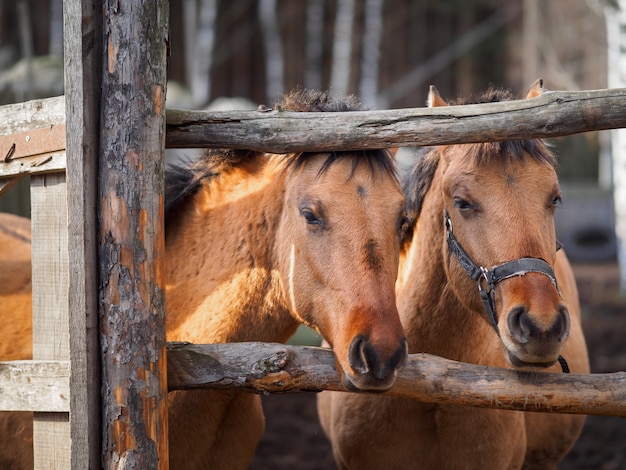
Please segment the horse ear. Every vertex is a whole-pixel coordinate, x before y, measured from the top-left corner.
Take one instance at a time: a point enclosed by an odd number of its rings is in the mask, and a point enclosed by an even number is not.
[[[528,99],[536,97],[540,95],[545,91],[543,87],[543,79],[539,78],[531,85],[531,86],[526,97]]]
[[[391,156],[391,157],[395,159],[396,153],[398,152],[399,148],[400,147],[392,147],[394,148],[389,148],[387,149],[389,152]]]
[[[427,106],[431,108],[435,107],[448,106],[447,102],[443,100],[439,93],[437,89],[434,85],[430,85],[428,97],[427,102]]]

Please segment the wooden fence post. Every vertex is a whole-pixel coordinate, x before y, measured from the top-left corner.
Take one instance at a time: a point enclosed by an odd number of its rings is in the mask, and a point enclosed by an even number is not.
[[[64,21],[65,101],[67,181],[68,247],[68,277],[69,285],[68,298],[70,334],[69,343],[71,366],[71,469],[97,469],[101,467],[101,381],[98,324],[98,296],[97,227],[97,181],[102,51],[102,0],[66,0],[63,4]]]
[[[128,0],[124,2],[104,2],[104,53],[99,173],[100,262],[100,324],[103,370],[103,464],[105,468],[168,468],[167,439],[167,405],[164,293],[163,177],[164,173],[166,59],[169,9],[167,0]]]

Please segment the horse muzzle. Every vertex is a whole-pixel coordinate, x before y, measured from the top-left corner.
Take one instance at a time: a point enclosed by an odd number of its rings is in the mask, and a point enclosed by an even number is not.
[[[560,304],[551,324],[544,326],[539,322],[526,307],[518,306],[510,310],[506,318],[506,332],[503,336],[503,341],[506,347],[508,360],[515,368],[544,368],[549,367],[557,361],[562,348],[569,335],[570,325],[569,312],[565,306]]]
[[[387,355],[370,340],[363,335],[357,335],[352,341],[348,350],[348,362],[351,370],[350,374],[344,370],[344,385],[351,391],[386,391],[392,387],[399,373],[405,365],[408,355],[408,344],[406,338],[402,338],[397,348]]]

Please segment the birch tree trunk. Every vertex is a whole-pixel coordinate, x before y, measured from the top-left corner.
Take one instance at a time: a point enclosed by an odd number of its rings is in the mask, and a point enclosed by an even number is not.
[[[211,73],[213,53],[215,38],[217,11],[217,0],[199,0],[199,6],[196,0],[184,0],[184,13],[187,73],[194,102],[197,107],[207,105],[211,97]]]
[[[338,0],[333,42],[331,80],[330,85],[332,93],[338,96],[343,96],[348,94],[350,76],[350,72],[352,48],[352,36],[354,17],[354,0]]]
[[[262,26],[262,30],[266,60],[266,100],[270,103],[281,96],[284,91],[284,67],[283,50],[280,32],[280,26],[277,13],[277,7],[276,0],[260,0],[258,5],[260,22]]]
[[[49,55],[57,57],[63,57],[63,0],[50,0],[50,22],[49,45]]]
[[[615,228],[617,243],[618,260],[620,272],[620,288],[622,292],[626,292],[626,128],[611,130],[611,146],[613,177],[613,193],[615,212]],[[608,65],[608,86],[613,88],[626,86],[626,0],[617,0],[613,2],[605,2],[605,11],[607,35]]]
[[[305,86],[310,89],[322,89],[322,60],[323,48],[324,26],[324,4],[323,0],[308,0],[306,16],[306,61]]]
[[[361,72],[359,90],[359,96],[363,104],[367,107],[372,108],[376,108],[377,104],[380,50],[383,22],[382,23],[383,0],[366,0],[364,13],[365,17],[365,22],[362,39],[363,49],[361,64]]]

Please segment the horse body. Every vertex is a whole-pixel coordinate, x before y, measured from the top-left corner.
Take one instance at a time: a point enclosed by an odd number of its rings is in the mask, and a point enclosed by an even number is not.
[[[180,224],[169,229],[166,239],[167,317],[168,340],[211,343],[241,341],[286,341],[300,322],[312,325],[334,345],[340,369],[354,375],[347,383],[365,388],[388,387],[396,371],[368,381],[359,371],[351,355],[361,337],[376,341],[392,363],[392,369],[400,365],[406,353],[404,337],[395,306],[394,283],[399,245],[398,229],[387,235],[389,224],[395,228],[405,211],[400,191],[390,193],[383,188],[392,181],[372,172],[365,163],[354,165],[350,158],[338,159],[320,174],[329,154],[311,154],[302,166],[285,168],[284,158],[248,153],[244,163],[226,169],[201,186],[177,218]],[[172,392],[169,399],[170,457],[174,468],[244,468],[249,462],[263,430],[263,418],[259,396],[232,392],[200,390]],[[374,268],[368,256],[377,256],[379,250],[396,252],[389,263],[377,258]],[[198,256],[199,250],[206,250],[210,239],[210,256]],[[387,324],[381,321],[389,314],[396,315]],[[368,241],[376,240],[377,248],[366,247]],[[354,237],[354,230],[363,235],[363,239]]]
[[[383,150],[347,152],[275,155],[238,151],[210,152],[193,166],[170,169],[166,174],[166,340],[211,343],[239,341],[286,341],[300,322],[314,327],[333,347],[344,383],[353,390],[387,390],[406,361],[407,343],[397,310],[394,290],[403,225],[406,218],[405,203],[390,153]],[[265,426],[259,396],[234,391],[192,390],[171,392],[168,396],[170,463],[171,469],[224,468],[247,468]],[[285,98],[279,107],[295,111],[348,111],[356,109],[354,100],[335,100],[320,92],[298,92]],[[4,318],[14,317],[30,321],[30,305],[24,300],[15,311],[4,312],[5,300],[1,298],[0,311]],[[29,358],[26,346],[9,358]],[[16,427],[7,426],[1,436],[14,435]],[[30,248],[24,251],[30,265]],[[25,333],[27,343],[32,333]],[[30,299],[30,287],[25,292]]]
[[[557,178],[548,151],[537,142],[516,143],[459,145],[432,149],[421,159],[405,187],[410,212],[415,220],[413,232],[401,254],[397,290],[398,308],[409,343],[410,353],[427,352],[463,362],[536,371],[560,372],[557,356],[565,357],[573,373],[589,372],[586,348],[581,328],[576,283],[564,252],[556,250],[553,216],[554,206],[560,197]],[[584,416],[534,413],[423,403],[405,399],[324,392],[318,397],[318,407],[323,426],[331,441],[339,468],[478,468],[483,469],[554,468],[571,447],[582,429]],[[468,255],[483,266],[491,267],[520,258],[541,259],[554,268],[559,290],[543,272],[530,272],[505,279],[494,288],[494,298],[498,333],[488,319],[478,288],[449,247],[447,224]],[[530,151],[542,154],[537,159]]]
[[[2,340],[0,344],[0,360],[9,360],[32,359],[32,322],[31,269],[30,246],[31,239],[30,220],[10,214],[0,213],[0,316],[3,320],[2,327]],[[32,429],[33,414],[29,412],[0,412],[0,453],[0,469],[28,469],[33,467]]]

